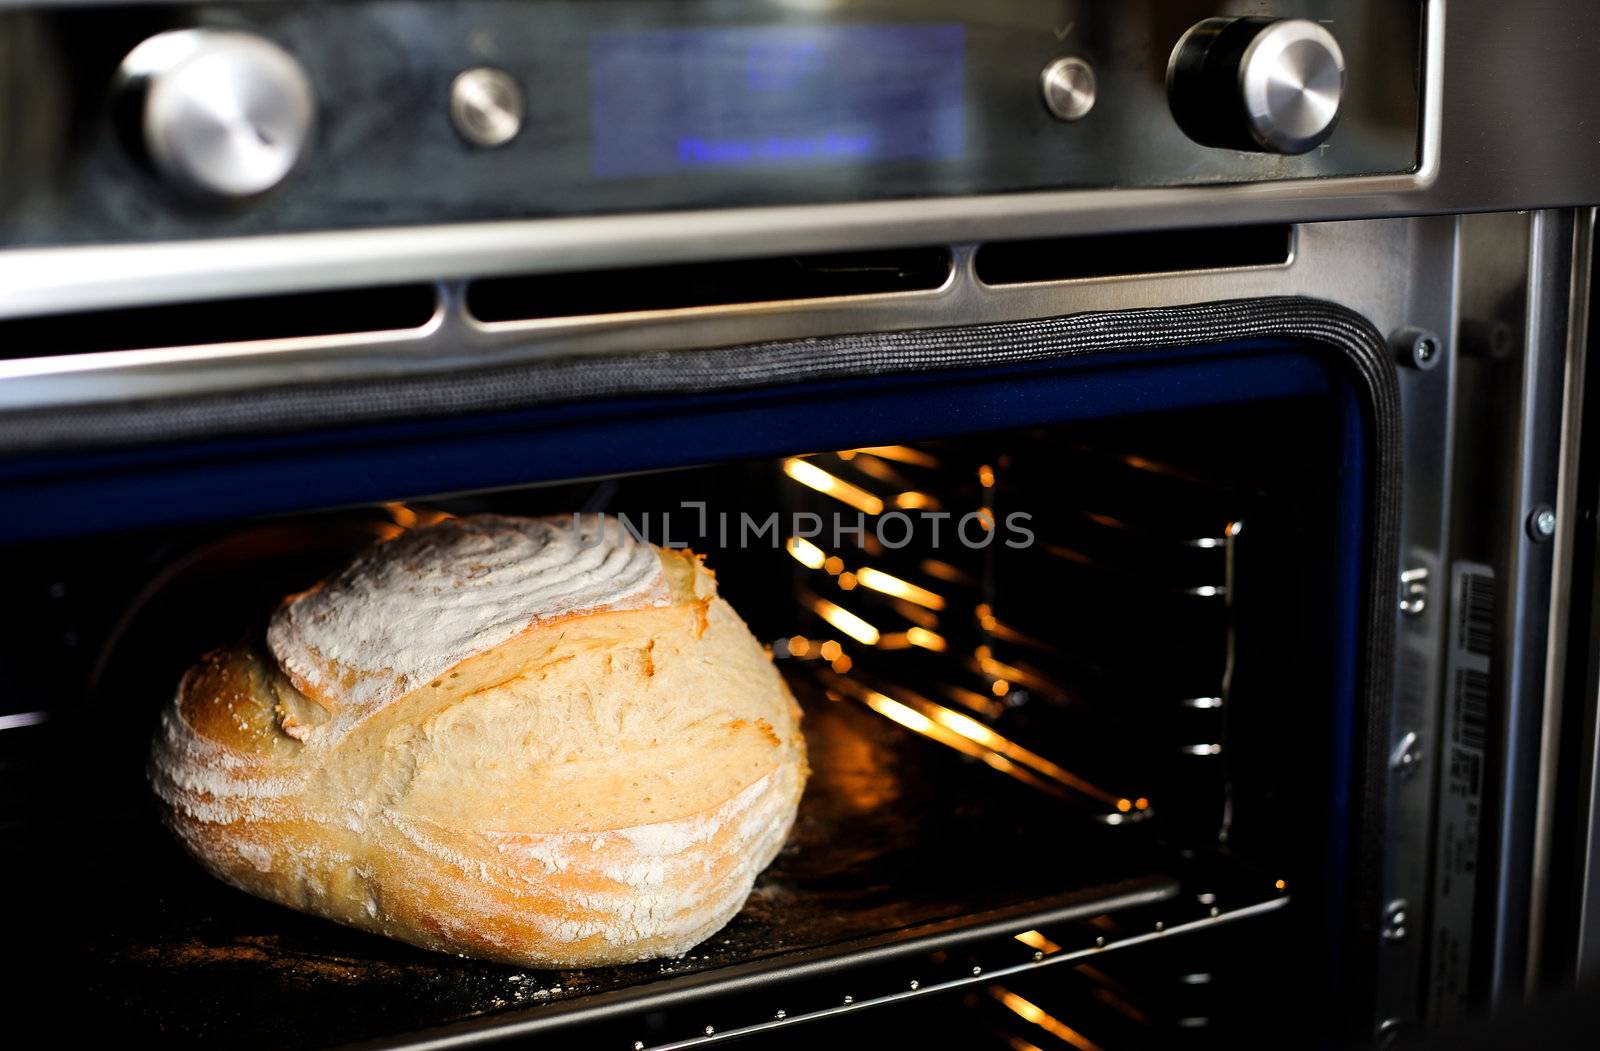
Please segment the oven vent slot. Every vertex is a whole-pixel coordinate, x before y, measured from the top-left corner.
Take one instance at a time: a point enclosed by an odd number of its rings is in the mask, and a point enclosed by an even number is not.
[[[380,332],[412,330],[425,326],[438,310],[437,292],[429,283],[266,296],[219,299],[0,320],[0,357],[9,359]]]
[[[789,256],[661,266],[486,278],[473,281],[465,294],[468,311],[478,320],[489,323],[726,306],[757,303],[877,295],[938,289],[950,279],[952,255],[943,247]]]
[[[978,248],[975,258],[976,277],[987,286],[1286,265],[1292,260],[1294,227],[1287,224],[1104,235],[986,243]]]

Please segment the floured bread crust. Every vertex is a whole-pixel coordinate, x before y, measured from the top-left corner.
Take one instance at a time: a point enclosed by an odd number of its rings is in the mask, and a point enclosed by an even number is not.
[[[542,967],[623,963],[685,952],[731,919],[789,832],[807,773],[797,707],[768,657],[692,555],[638,543],[609,520],[544,519],[483,516],[429,526],[374,549],[322,587],[290,600],[260,637],[209,655],[186,675],[155,739],[149,774],[172,827],[200,862],[224,880],[262,897],[429,948]]]

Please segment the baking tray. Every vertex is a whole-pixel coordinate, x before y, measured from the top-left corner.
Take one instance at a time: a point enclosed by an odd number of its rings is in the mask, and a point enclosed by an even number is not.
[[[159,826],[144,794],[130,792],[119,848],[138,861],[91,895],[78,897],[81,926],[72,963],[75,996],[98,1007],[79,1023],[130,1040],[158,1037],[176,1045],[226,1040],[230,1046],[291,1048],[436,1037],[485,1037],[502,1028],[524,1035],[884,960],[958,946],[971,940],[1167,900],[1179,892],[1172,859],[1139,829],[1107,828],[850,702],[830,701],[805,681],[797,681],[813,771],[791,839],[730,925],[681,958],[620,967],[549,971],[506,966],[427,952],[261,901],[209,878]]]

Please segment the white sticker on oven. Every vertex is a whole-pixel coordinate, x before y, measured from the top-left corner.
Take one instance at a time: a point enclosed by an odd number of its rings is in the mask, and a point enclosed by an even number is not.
[[[1484,769],[1490,704],[1491,658],[1495,633],[1496,588],[1493,568],[1478,563],[1453,563],[1440,765],[1438,830],[1435,846],[1434,906],[1430,969],[1430,1019],[1433,1026],[1462,1016],[1468,1006],[1473,916],[1479,870]]]

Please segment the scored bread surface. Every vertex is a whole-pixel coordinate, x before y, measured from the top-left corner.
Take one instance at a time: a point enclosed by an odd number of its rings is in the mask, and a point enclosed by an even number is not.
[[[263,635],[209,655],[185,676],[157,731],[149,772],[169,822],[191,853],[218,877],[265,898],[426,947],[535,966],[576,966],[628,962],[684,952],[726,924],[779,849],[792,823],[807,772],[797,707],[772,663],[694,555],[638,542],[612,518],[476,516],[415,530],[363,554],[346,571],[280,607]]]

